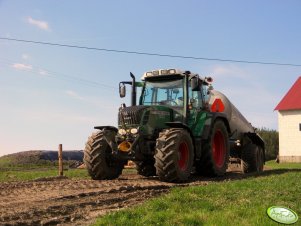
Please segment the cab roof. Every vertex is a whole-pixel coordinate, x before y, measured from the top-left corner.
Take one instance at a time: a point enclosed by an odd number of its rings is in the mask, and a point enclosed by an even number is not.
[[[189,80],[190,79],[199,75],[195,73],[191,73],[190,71],[186,71],[178,69],[160,69],[156,70],[145,72],[141,78],[142,81],[155,79],[158,78],[168,78],[169,76],[172,77],[182,77],[189,76]],[[212,79],[209,77],[208,79],[207,77],[203,78],[199,77],[199,78],[203,83],[208,84],[212,82]]]
[[[192,73],[189,71],[185,71],[177,69],[157,69],[159,70],[148,71],[150,72],[145,72],[142,77],[141,80],[145,80],[149,78],[157,78],[161,77],[176,76],[181,76],[183,77],[189,75],[189,77],[197,76],[197,74]]]

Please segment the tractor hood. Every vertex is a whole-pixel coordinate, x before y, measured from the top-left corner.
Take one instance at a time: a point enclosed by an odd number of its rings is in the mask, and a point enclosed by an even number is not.
[[[150,133],[156,129],[162,129],[167,127],[165,123],[173,121],[176,118],[180,119],[182,114],[176,110],[170,107],[160,105],[156,106],[143,106],[139,106],[123,107],[119,109],[118,120],[118,128],[128,129],[133,128],[142,127]]]

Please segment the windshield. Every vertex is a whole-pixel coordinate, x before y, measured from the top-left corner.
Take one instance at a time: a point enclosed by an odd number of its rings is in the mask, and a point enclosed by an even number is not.
[[[183,83],[184,79],[178,79],[176,80],[170,80],[150,81],[146,81],[145,84],[141,98],[141,104],[144,105],[165,105],[182,107],[183,105],[183,87],[184,87]]]

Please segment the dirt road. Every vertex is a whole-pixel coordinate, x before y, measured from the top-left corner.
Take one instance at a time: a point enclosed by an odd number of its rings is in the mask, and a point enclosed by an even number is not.
[[[195,178],[192,182],[185,184],[176,184],[161,182],[154,178],[147,178],[134,174],[124,174],[118,180],[104,181],[82,180],[73,180],[65,178],[43,179],[38,181],[20,182],[0,183],[0,225],[55,225],[59,224],[66,225],[87,225],[93,222],[96,217],[103,215],[110,211],[119,209],[139,204],[149,198],[157,196],[167,191],[172,187],[178,186],[201,185],[205,185],[211,182],[203,178]],[[224,179],[230,178],[228,174]]]

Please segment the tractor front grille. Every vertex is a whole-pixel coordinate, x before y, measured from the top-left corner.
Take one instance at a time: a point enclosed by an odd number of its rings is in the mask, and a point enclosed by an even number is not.
[[[118,125],[123,125],[123,122],[125,125],[129,125],[140,124],[143,112],[145,108],[148,108],[145,106],[133,106],[129,107],[121,108],[119,109],[118,120]]]

